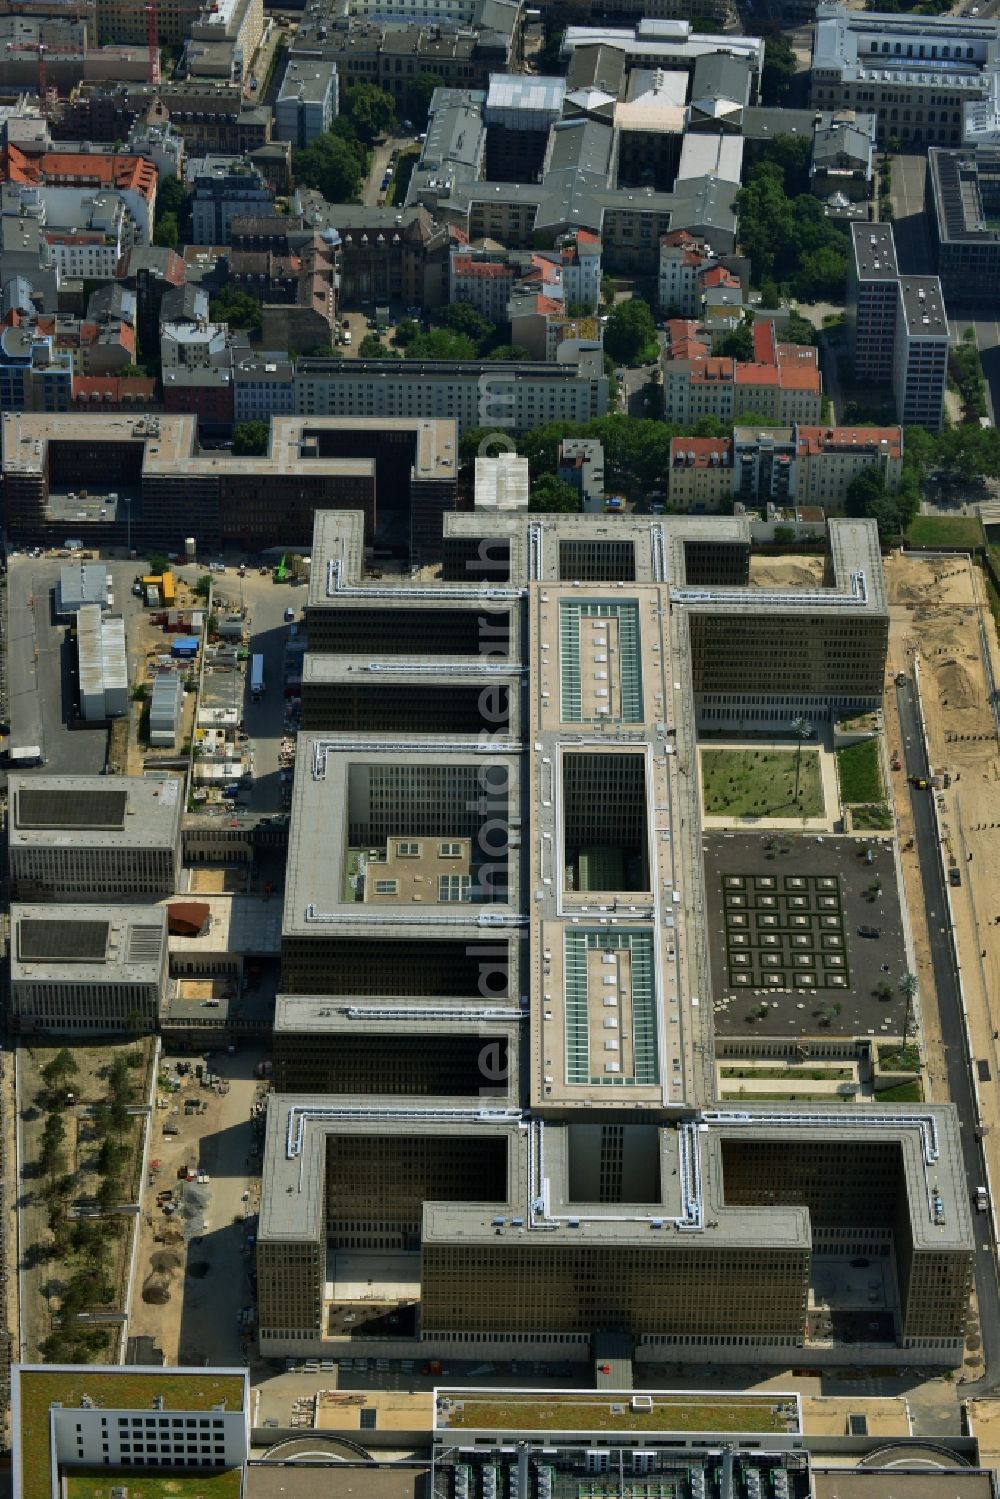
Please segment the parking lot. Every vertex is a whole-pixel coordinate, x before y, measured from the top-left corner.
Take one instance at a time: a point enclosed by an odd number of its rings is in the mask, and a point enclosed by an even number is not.
[[[710,946],[716,1027],[722,1034],[788,1035],[817,1032],[857,1036],[897,1035],[901,1031],[906,1004],[898,985],[907,968],[894,859],[889,840],[787,834],[706,834],[704,841]],[[883,1000],[876,992],[880,985],[891,986],[891,996]]]
[[[22,554],[11,555],[8,566],[7,666],[12,746],[39,745],[49,774],[94,774],[102,770],[106,759],[107,732],[98,727],[71,728],[77,688],[75,652],[66,637],[68,621],[56,619],[53,593],[66,560],[50,555],[37,559]],[[130,681],[135,681],[139,670],[134,622],[142,612],[142,603],[131,594],[131,586],[142,562],[108,559],[102,563],[113,580],[113,611],[125,616]]]

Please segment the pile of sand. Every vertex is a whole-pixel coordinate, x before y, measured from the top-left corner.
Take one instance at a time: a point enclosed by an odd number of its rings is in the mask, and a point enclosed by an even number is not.
[[[967,669],[953,657],[947,657],[932,662],[935,671],[941,705],[954,709],[964,709],[977,707],[977,697],[974,683]]]

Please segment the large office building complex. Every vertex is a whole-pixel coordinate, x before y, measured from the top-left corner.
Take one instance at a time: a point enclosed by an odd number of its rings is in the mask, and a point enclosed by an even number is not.
[[[716,1102],[697,730],[766,728],[878,707],[884,685],[888,613],[874,524],[832,521],[823,583],[799,590],[749,588],[749,523],[744,519],[554,517],[495,510],[446,516],[441,579],[392,583],[364,579],[361,517],[330,512],[317,518],[306,620],[310,646],[303,675],[304,713],[289,831],[273,1095],[268,1117],[257,1250],[259,1339],[265,1356],[336,1350],[343,1336],[367,1353],[366,1323],[385,1349],[518,1356],[586,1348],[612,1330],[642,1359],[786,1360],[807,1346],[810,1361],[954,1362],[961,1357],[973,1258],[956,1119],[949,1107],[744,1106]],[[852,1331],[819,1347],[813,1301],[817,1267],[861,1257],[884,1266],[885,1299],[837,1324]],[[349,1290],[376,1251],[388,1281],[359,1302]]]
[[[898,267],[892,225],[854,223],[851,227],[853,252],[848,263],[847,313],[857,378],[892,387],[898,419],[902,425],[920,425],[936,433],[943,421],[949,338],[948,320],[939,277],[902,274]]]

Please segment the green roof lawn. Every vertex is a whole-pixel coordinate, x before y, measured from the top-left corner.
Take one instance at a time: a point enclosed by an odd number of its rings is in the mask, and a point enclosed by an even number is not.
[[[154,1396],[162,1397],[165,1410],[207,1410],[224,1401],[229,1411],[243,1409],[244,1380],[239,1376],[214,1374],[207,1370],[184,1374],[169,1371],[161,1375],[90,1366],[72,1371],[24,1370],[20,1377],[20,1429],[23,1499],[50,1499],[51,1481],[49,1458],[49,1409],[55,1401],[66,1407],[79,1407],[84,1393],[101,1409],[152,1410]]]
[[[448,1397],[462,1406],[461,1410],[450,1409],[445,1417],[448,1428],[513,1429],[565,1431],[738,1431],[786,1432],[790,1420],[798,1424],[795,1401],[722,1399],[717,1402],[677,1396],[652,1396],[652,1410],[631,1410],[629,1395],[560,1396],[538,1391],[520,1396],[513,1392],[497,1395],[469,1395],[460,1390],[447,1391]],[[624,1413],[612,1410],[612,1405],[624,1406]]]
[[[102,1469],[63,1470],[66,1483],[66,1499],[110,1499],[112,1488],[126,1487],[129,1499],[239,1499],[242,1481],[242,1470],[238,1468],[206,1470],[166,1470]]]

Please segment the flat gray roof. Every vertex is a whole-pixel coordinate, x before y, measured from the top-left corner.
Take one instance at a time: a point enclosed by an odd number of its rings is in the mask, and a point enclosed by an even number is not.
[[[183,782],[178,778],[51,776],[33,774],[29,776],[13,775],[9,777],[10,847],[27,846],[52,847],[176,847],[183,808]]]
[[[162,971],[166,942],[165,912],[155,906],[43,904],[12,904],[10,972],[12,982],[156,984]]]

